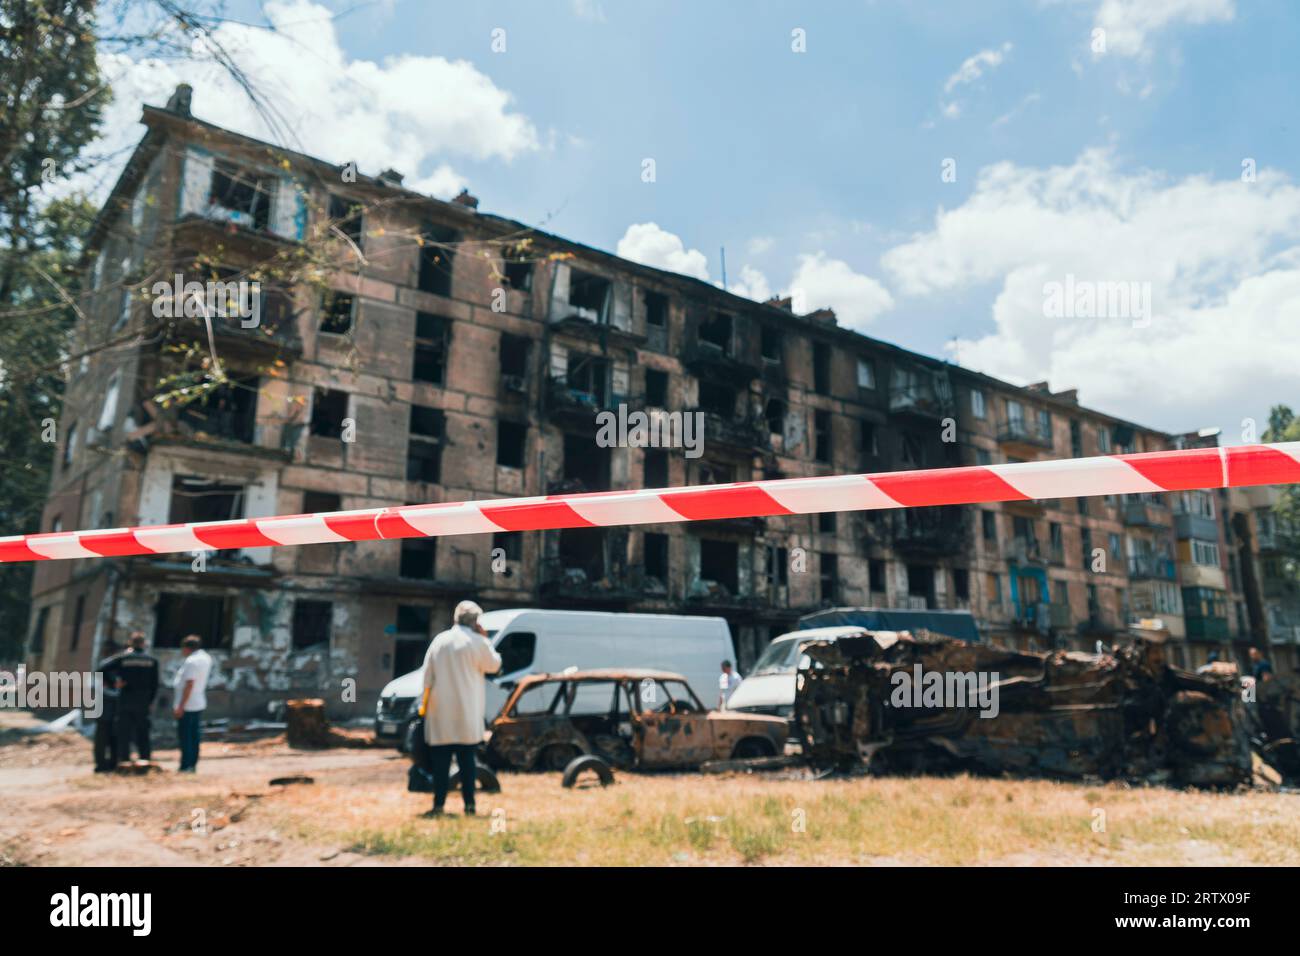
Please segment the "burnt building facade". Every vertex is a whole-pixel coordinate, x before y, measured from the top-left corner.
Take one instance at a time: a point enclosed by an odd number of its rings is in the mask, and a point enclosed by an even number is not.
[[[163,108],[145,108],[146,133],[99,217],[86,247],[87,282],[43,531],[194,522],[470,499],[922,468],[1172,448],[1173,438],[1081,407],[1073,394],[1015,386],[842,329],[829,309],[797,316],[786,299],[759,304],[691,278],[634,263],[481,211],[467,194],[447,203],[404,189],[396,172],[369,177],[195,120],[183,89]],[[36,567],[27,663],[35,669],[84,669],[142,629],[168,664],[184,634],[200,633],[218,661],[210,696],[215,712],[251,715],[290,695],[324,696],[335,715],[367,712],[386,681],[413,668],[460,598],[473,597],[486,607],[543,606],[723,615],[730,623],[741,670],[805,611],[838,604],[971,609],[990,638],[1026,648],[1088,648],[1123,628],[1130,617],[1161,617],[1177,640],[1188,636],[1176,568],[1176,515],[1167,495],[1094,499],[377,541],[275,547],[230,549],[196,538],[192,554],[55,560]],[[702,413],[699,451],[598,441],[597,413],[623,408],[663,414]],[[195,308],[184,282],[258,283],[254,311]],[[245,301],[234,284],[218,295]]]

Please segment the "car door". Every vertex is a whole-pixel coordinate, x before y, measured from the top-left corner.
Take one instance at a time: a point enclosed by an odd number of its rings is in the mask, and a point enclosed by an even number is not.
[[[647,769],[697,766],[712,756],[712,729],[705,710],[682,681],[656,681],[641,683],[637,700],[639,710],[636,716],[639,765]]]

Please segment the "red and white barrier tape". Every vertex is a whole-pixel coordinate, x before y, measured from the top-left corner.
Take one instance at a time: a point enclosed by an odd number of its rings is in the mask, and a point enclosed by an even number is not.
[[[591,493],[391,507],[366,510],[121,529],[35,534],[0,538],[0,562],[106,557],[508,531],[527,531],[911,507],[1300,483],[1300,441],[1280,444],[1181,450],[1115,456],[872,474],[785,479],[693,487]]]

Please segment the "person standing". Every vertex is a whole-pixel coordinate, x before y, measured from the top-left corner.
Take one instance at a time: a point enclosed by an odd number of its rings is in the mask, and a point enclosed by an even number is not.
[[[423,692],[419,713],[424,719],[424,736],[428,745],[434,788],[433,807],[428,816],[442,815],[449,786],[450,760],[455,756],[460,776],[465,815],[475,815],[476,749],[483,741],[485,729],[485,676],[498,671],[502,658],[492,647],[478,621],[483,610],[473,601],[461,601],[455,609],[453,627],[437,635],[426,652],[423,677]]]
[[[120,763],[131,761],[133,742],[141,760],[148,761],[152,758],[150,712],[158,691],[160,669],[158,660],[146,652],[146,640],[143,632],[135,631],[130,634],[128,650],[109,661],[105,666],[106,678],[115,681],[118,691],[115,720],[117,743],[117,756]]]
[[[733,668],[731,660],[724,660],[721,664],[721,673],[719,677],[719,709],[726,709],[730,698],[743,679]]]
[[[102,681],[101,690],[103,705],[100,715],[96,720],[93,743],[94,769],[96,773],[113,772],[118,764],[118,746],[115,722],[119,691],[116,671],[118,662],[117,644],[111,644],[109,656],[100,663],[99,674]]]
[[[184,638],[181,645],[181,652],[184,658],[174,680],[174,715],[178,722],[178,732],[180,751],[179,773],[192,773],[196,771],[200,747],[202,714],[206,707],[206,688],[213,660],[203,648],[199,635],[190,634]]]

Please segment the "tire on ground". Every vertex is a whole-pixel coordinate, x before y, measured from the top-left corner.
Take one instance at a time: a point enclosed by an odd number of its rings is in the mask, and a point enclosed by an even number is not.
[[[581,774],[588,771],[595,772],[602,787],[610,786],[614,781],[613,771],[609,763],[599,756],[588,754],[577,757],[569,763],[563,771],[562,784],[565,788],[572,788]]]
[[[489,768],[480,764],[476,764],[476,790],[487,793],[495,793],[500,792],[501,788],[497,775]],[[449,791],[454,792],[460,787],[460,772],[458,768],[451,776],[449,782]]]

